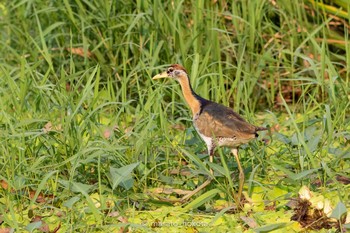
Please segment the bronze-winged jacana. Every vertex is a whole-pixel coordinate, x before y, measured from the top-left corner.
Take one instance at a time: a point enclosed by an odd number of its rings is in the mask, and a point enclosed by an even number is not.
[[[222,105],[203,98],[196,94],[192,89],[188,75],[184,67],[178,64],[173,64],[164,72],[153,77],[153,79],[168,78],[172,78],[176,80],[180,83],[184,97],[192,111],[194,127],[207,146],[209,155],[210,162],[213,162],[214,149],[218,146],[225,146],[231,148],[231,150],[236,159],[239,171],[239,176],[238,201],[240,200],[244,183],[244,174],[238,155],[238,147],[242,144],[246,143],[258,136],[257,132],[260,131],[267,130],[267,128],[254,126],[246,121],[238,114],[228,107]],[[186,200],[198,192],[205,187],[211,182],[211,178],[208,178],[208,180],[191,192],[182,198],[182,200]]]

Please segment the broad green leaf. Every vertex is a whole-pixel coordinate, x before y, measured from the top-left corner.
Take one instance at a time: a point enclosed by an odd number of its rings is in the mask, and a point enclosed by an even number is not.
[[[296,145],[297,146],[301,144],[300,139],[301,138],[297,136],[299,135],[295,133],[291,136],[291,143],[292,145]]]
[[[331,218],[336,218],[334,219],[340,220],[341,217],[345,214],[346,214],[347,210],[345,205],[343,204],[345,203],[339,202],[333,211],[330,217]]]
[[[328,166],[326,162],[322,160],[322,162],[321,163],[323,168],[329,177],[333,177],[334,175],[334,174],[330,168]]]
[[[287,137],[287,136],[280,133],[275,133],[275,137],[278,138],[276,139],[286,144],[290,144],[291,142],[291,141],[290,137]]]
[[[91,185],[87,185],[82,183],[70,181],[63,180],[59,180],[60,183],[67,189],[71,190],[72,192],[81,193],[85,195],[86,194],[90,192],[90,190],[95,186]]]
[[[226,175],[224,168],[218,164],[214,163],[209,163],[210,169],[211,167],[214,171],[215,172],[219,173],[214,176],[218,177],[221,177]]]
[[[197,156],[192,154],[193,153],[190,153],[186,150],[180,148],[181,152],[185,155],[198,166],[198,170],[203,174],[206,174],[210,175],[210,173],[204,162]]]
[[[24,228],[29,232],[33,232],[34,230],[39,228],[40,226],[41,228],[42,222],[43,221],[36,221],[31,223],[30,223]]]
[[[73,197],[68,200],[64,202],[63,203],[62,205],[68,208],[72,208],[75,203],[81,199],[77,196],[75,196]]]
[[[317,128],[314,126],[309,126],[311,127],[307,127],[305,130],[304,135],[306,141],[309,141],[315,138],[315,133],[315,132]],[[316,136],[319,136],[322,134],[318,134],[318,135],[316,133]]]
[[[215,215],[215,217],[211,220],[210,225],[211,225],[215,224],[218,219],[224,216],[224,215],[227,211],[232,210],[232,207],[227,207],[223,209]]]
[[[319,169],[308,169],[310,170],[305,170],[299,173],[295,174],[296,173],[290,174],[289,173],[289,177],[294,180],[298,180],[304,178],[304,177],[309,175],[318,170]]]
[[[317,134],[319,135],[315,135],[311,138],[309,140],[307,144],[307,145],[309,148],[311,152],[313,152],[317,150],[318,146],[319,143],[321,138],[322,134]]]
[[[277,186],[275,187],[272,188],[274,189],[270,189],[267,193],[266,197],[265,198],[267,197],[268,200],[274,200],[280,198],[288,193],[288,191],[280,188]]]
[[[38,197],[42,190],[45,189],[45,185],[47,184],[48,179],[52,176],[54,176],[52,175],[58,172],[54,170],[55,171],[52,171],[44,176],[41,181],[37,188],[34,196],[31,201],[31,204],[33,204]]]
[[[194,209],[200,206],[204,203],[209,201],[210,200],[221,191],[218,189],[213,189],[203,194],[191,202],[187,205],[183,208],[187,210]]]
[[[268,232],[278,229],[282,228],[286,226],[286,223],[275,223],[277,224],[272,224],[263,226],[258,228],[255,228],[254,231],[260,233]]]
[[[270,165],[276,169],[281,171],[285,173],[286,175],[290,176],[294,175],[294,173],[290,171],[286,168],[285,167],[280,165],[281,164],[278,164],[273,161],[267,161],[269,160],[265,161],[270,164]],[[278,161],[276,162],[280,163],[280,161]]]
[[[135,168],[139,165],[139,162],[131,164],[130,164],[120,168],[116,168],[110,167],[110,173],[112,180],[112,189],[114,189],[119,185],[123,187],[128,190],[129,189],[133,186],[134,179],[132,177],[132,173]]]

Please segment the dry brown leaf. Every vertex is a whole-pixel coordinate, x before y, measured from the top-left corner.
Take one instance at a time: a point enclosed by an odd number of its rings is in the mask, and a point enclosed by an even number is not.
[[[31,223],[36,222],[38,222],[42,220],[42,217],[37,215],[35,216],[31,219]]]
[[[122,223],[128,223],[128,219],[126,217],[120,216],[116,219]],[[122,227],[119,229],[119,233],[123,233],[126,232],[124,227]],[[129,232],[130,232],[130,230],[126,231]]]
[[[48,224],[43,220],[42,221],[42,217],[40,216],[35,216],[31,219],[31,223],[36,222],[41,222],[41,225],[38,230],[45,233],[49,233],[50,232]]]
[[[51,131],[52,129],[52,121],[51,123],[50,121],[46,123],[42,130],[45,132],[43,133],[47,133]]]
[[[46,133],[50,132],[54,130],[55,131],[62,131],[62,126],[63,125],[59,124],[55,126],[53,125],[51,121],[50,121],[46,123],[42,130],[43,130],[44,133]]]
[[[275,132],[279,132],[280,130],[280,125],[278,124],[274,125],[273,125],[270,129],[272,133]]]
[[[67,82],[66,85],[66,91],[69,92],[71,91],[71,86],[70,82]]]
[[[336,179],[337,181],[344,184],[345,185],[350,184],[350,178],[344,176],[338,175],[337,174]]]
[[[65,212],[61,211],[58,211],[56,214],[56,216],[61,218],[66,216]]]
[[[120,216],[120,213],[117,211],[113,211],[107,214],[109,215],[106,216],[112,217],[116,217]]]
[[[185,131],[186,127],[182,124],[175,124],[171,126],[173,127],[172,128],[182,131]]]
[[[123,216],[120,216],[117,218],[119,222],[120,221],[122,223],[128,223],[128,219],[127,218]]]
[[[8,189],[8,184],[5,180],[1,180],[0,183],[2,188],[4,189]]]
[[[245,222],[243,223],[246,223],[249,227],[253,229],[259,226],[256,221],[252,218],[250,217],[243,216],[239,217]]]
[[[0,228],[0,233],[10,233],[12,229],[10,228]]]
[[[84,48],[80,47],[76,48],[67,48],[65,49],[73,54],[78,55],[84,57],[85,57]],[[89,59],[90,58],[93,56],[93,53],[88,50],[86,51],[86,55]]]
[[[59,232],[57,231],[60,229],[61,225],[59,222],[59,225],[52,231],[50,232],[53,233]]]
[[[183,176],[189,176],[191,175],[191,171],[187,169],[180,169],[182,170],[177,169],[173,169],[168,172],[172,175],[179,175],[179,174]]]
[[[103,136],[105,139],[109,139],[111,137],[112,133],[113,132],[109,129],[106,129],[105,131],[104,129]]]
[[[42,221],[42,225],[39,229],[39,231],[46,233],[49,233],[50,231],[49,226],[46,222]]]
[[[191,192],[192,191],[179,189],[167,188],[156,188],[152,190],[151,193],[160,194],[170,194],[175,193],[179,195],[185,195]]]
[[[36,200],[37,203],[41,203],[52,202],[54,198],[54,195],[46,195],[42,193],[39,193],[39,194]],[[32,199],[35,197],[36,191],[32,190],[30,190],[29,193],[29,198]]]

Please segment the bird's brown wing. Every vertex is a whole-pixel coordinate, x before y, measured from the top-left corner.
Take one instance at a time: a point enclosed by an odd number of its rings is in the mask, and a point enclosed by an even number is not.
[[[196,126],[199,131],[206,136],[224,137],[229,138],[237,136],[243,138],[247,137],[248,138],[255,137],[257,127],[248,123],[238,114],[231,109],[222,105],[212,102],[211,102],[204,106],[201,113],[196,120],[195,123]]]

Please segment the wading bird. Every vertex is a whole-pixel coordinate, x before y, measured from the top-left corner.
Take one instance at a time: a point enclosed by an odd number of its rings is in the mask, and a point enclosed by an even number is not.
[[[239,146],[248,142],[258,136],[257,132],[260,131],[267,130],[267,128],[254,126],[246,121],[238,114],[228,107],[222,105],[203,98],[196,94],[193,90],[191,86],[188,74],[185,69],[185,68],[178,64],[173,64],[164,72],[153,77],[153,79],[167,78],[171,78],[176,80],[180,83],[183,95],[192,112],[194,127],[207,146],[210,162],[213,162],[214,151],[217,146],[222,146],[229,147],[237,162],[239,173],[239,184],[237,198],[238,203],[240,202],[244,181],[244,174],[238,155],[238,148]],[[181,201],[185,201],[204,188],[211,182],[210,176],[204,183],[182,198]],[[212,175],[214,173],[210,170]]]

